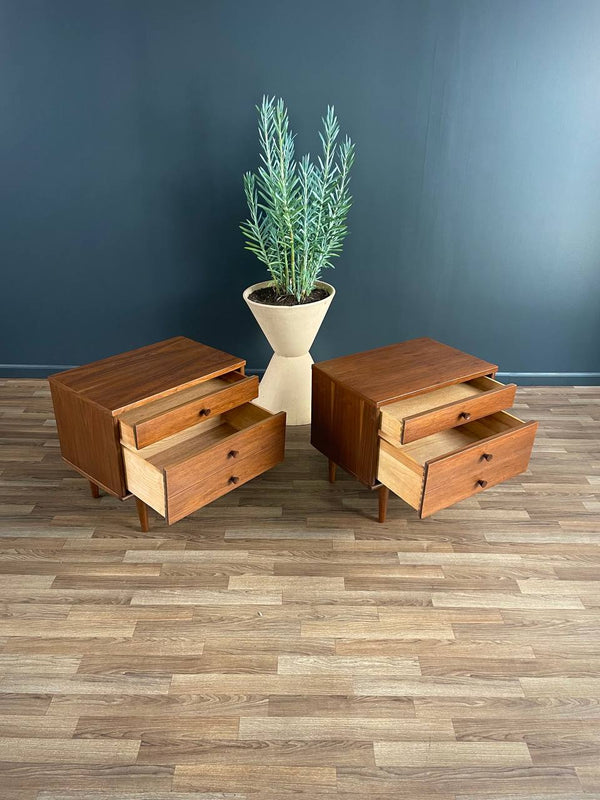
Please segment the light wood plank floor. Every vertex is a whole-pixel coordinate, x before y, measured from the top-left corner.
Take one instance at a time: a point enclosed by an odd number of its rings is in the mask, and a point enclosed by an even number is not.
[[[517,414],[542,421],[529,473],[422,521],[398,498],[391,498],[387,524],[376,524],[376,497],[343,473],[333,487],[327,481],[327,461],[309,445],[308,429],[289,429],[285,463],[171,528],[153,514],[151,534],[139,532],[133,501],[92,500],[84,480],[61,462],[47,384],[39,380],[0,381],[0,797],[12,800],[232,800],[400,798],[440,800],[571,800],[600,798],[600,388],[523,388],[518,393]]]

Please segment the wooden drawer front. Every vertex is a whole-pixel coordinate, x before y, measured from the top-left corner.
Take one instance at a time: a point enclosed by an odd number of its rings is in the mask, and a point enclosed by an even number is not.
[[[514,384],[504,385],[490,378],[479,378],[468,382],[442,388],[426,394],[394,403],[381,409],[381,429],[390,439],[394,439],[406,444],[431,435],[440,431],[452,428],[511,407],[514,402],[516,388]]]
[[[285,413],[273,414],[251,403],[247,403],[139,450],[127,445],[122,447],[127,483],[130,492],[167,518],[170,524],[273,466],[283,459],[285,436]]]
[[[380,434],[378,480],[401,497],[424,517],[518,474],[527,468],[538,422],[525,423],[512,415],[502,411],[462,426],[445,430],[403,446],[391,443]]]
[[[518,474],[526,470],[529,460],[538,423],[532,422],[514,430],[496,436],[460,451],[430,461],[426,464],[423,497],[420,517],[426,517],[437,511]]]
[[[193,426],[204,419],[210,418],[250,401],[258,396],[258,380],[256,376],[247,377],[235,372],[206,382],[127,412],[120,417],[121,437],[124,442],[140,449],[178,432]]]
[[[284,459],[284,444],[283,435],[270,437],[269,445],[265,449],[257,450],[240,461],[203,478],[198,480],[198,473],[189,476],[190,482],[187,487],[175,493],[171,489],[170,479],[167,474],[166,504],[167,508],[167,522],[171,524],[238,487],[276,465]]]
[[[189,486],[207,478],[212,474],[224,470],[229,470],[232,475],[236,474],[237,465],[255,453],[274,447],[283,448],[285,436],[285,414],[278,414],[269,417],[251,426],[229,436],[222,441],[180,463],[165,468],[167,491],[167,496],[170,497],[186,490]]]

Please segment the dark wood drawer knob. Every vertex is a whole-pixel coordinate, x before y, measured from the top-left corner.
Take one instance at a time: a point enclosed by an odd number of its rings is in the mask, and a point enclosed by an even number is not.
[[[476,485],[482,488],[484,488],[486,487],[488,482],[486,480],[480,479],[481,480],[477,480]]]
[[[211,411],[211,409],[209,408],[202,408],[199,412],[199,416],[202,417],[206,417],[210,415]]]
[[[481,455],[481,460],[484,460],[488,462],[492,460],[493,458],[493,454],[488,453],[485,453]]]
[[[459,418],[461,419],[468,420],[471,418],[471,414],[468,412],[464,411],[459,414]]]
[[[239,481],[239,477],[235,476],[231,476],[228,480],[228,484],[236,485]]]
[[[234,450],[232,450],[228,452],[227,457],[229,459],[235,458],[238,456],[239,452],[240,451]]]

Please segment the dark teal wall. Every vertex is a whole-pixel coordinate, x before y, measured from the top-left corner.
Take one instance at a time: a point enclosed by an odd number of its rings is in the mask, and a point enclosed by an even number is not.
[[[111,0],[0,0],[0,267],[3,277],[0,316],[0,363],[33,365],[72,365],[181,333],[245,356],[251,368],[264,367],[268,350],[240,295],[245,286],[264,277],[261,268],[245,250],[237,225],[245,213],[240,175],[258,163],[254,105],[263,93],[282,95],[288,103],[300,151],[315,150],[318,120],[328,102],[336,105],[343,127],[358,142],[349,238],[337,269],[326,275],[339,292],[312,352],[317,360],[420,335],[432,336],[496,362],[508,372],[600,373],[600,2],[596,0]]]

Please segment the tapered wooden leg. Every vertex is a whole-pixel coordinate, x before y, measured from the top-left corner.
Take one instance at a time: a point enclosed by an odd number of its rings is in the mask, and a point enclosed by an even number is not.
[[[381,523],[385,522],[386,517],[388,500],[389,496],[389,488],[383,485],[378,489],[379,499],[379,512],[378,521]]]
[[[336,463],[330,459],[329,460],[329,480],[330,484],[335,482],[336,474]]]
[[[96,499],[100,497],[100,492],[99,487],[95,483],[90,480],[88,480],[92,497]]]
[[[142,532],[149,532],[148,511],[148,507],[143,501],[136,497],[136,503],[138,515]]]

